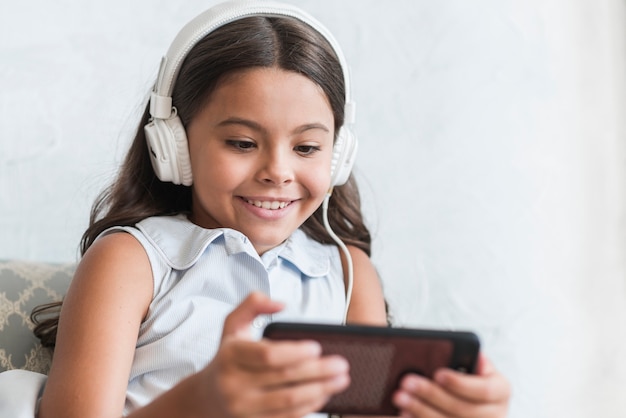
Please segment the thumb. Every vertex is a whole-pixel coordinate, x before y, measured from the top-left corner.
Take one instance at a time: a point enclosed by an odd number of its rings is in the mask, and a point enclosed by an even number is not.
[[[479,375],[488,375],[493,373],[494,371],[494,367],[490,360],[483,354],[485,353],[480,352],[479,354],[478,361],[476,367],[476,374]]]
[[[272,300],[267,296],[259,292],[253,292],[236,307],[225,319],[222,336],[222,340],[229,337],[237,337],[250,339],[250,326],[253,320],[260,314],[269,314],[277,312],[283,309],[283,303]]]

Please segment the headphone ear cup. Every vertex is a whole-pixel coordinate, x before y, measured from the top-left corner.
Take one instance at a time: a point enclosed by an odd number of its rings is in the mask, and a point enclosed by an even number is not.
[[[338,186],[345,184],[349,177],[355,161],[358,145],[356,136],[349,128],[344,126],[340,130],[333,151],[333,155],[331,165],[331,187]]]
[[[177,116],[166,120],[166,123],[172,133],[174,139],[175,149],[176,163],[180,180],[180,184],[187,186],[191,185],[193,181],[189,151],[188,142],[185,129],[180,118]]]
[[[192,174],[186,133],[178,115],[168,119],[154,119],[144,127],[145,134],[149,151],[152,166],[157,177],[164,182],[171,182],[175,184],[189,186],[192,184]]]

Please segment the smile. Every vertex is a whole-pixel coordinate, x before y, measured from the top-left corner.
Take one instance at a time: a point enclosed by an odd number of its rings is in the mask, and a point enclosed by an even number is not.
[[[267,209],[272,210],[282,209],[289,205],[292,202],[278,201],[266,201],[252,200],[246,199],[245,198],[246,202],[259,208]]]

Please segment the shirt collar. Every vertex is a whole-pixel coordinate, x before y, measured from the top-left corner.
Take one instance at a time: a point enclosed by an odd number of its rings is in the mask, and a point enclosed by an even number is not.
[[[334,246],[327,245],[317,242],[300,229],[298,229],[290,236],[281,250],[278,256],[294,265],[299,270],[304,274],[310,277],[319,277],[327,275],[330,270],[330,261],[333,256],[332,251],[334,250]]]
[[[198,226],[189,221],[185,215],[157,217],[147,218],[136,225],[157,248],[172,267],[179,270],[187,269],[197,262],[208,246],[218,238],[223,235],[226,252],[231,255],[244,252],[263,263],[267,269],[280,258],[290,263],[305,275],[311,277],[319,277],[327,275],[330,270],[330,261],[333,256],[334,246],[322,244],[309,237],[304,231],[298,229],[282,244],[266,252],[260,257],[247,237],[238,231],[226,228],[206,229]]]
[[[328,246],[322,244],[314,240],[308,236],[302,230],[298,229],[284,242],[278,246],[267,251],[260,257],[246,236],[238,231],[230,229],[223,229],[227,253],[232,254],[244,252],[257,259],[268,269],[281,258],[291,264],[305,275],[311,277],[321,277],[327,275],[330,270],[330,255]]]

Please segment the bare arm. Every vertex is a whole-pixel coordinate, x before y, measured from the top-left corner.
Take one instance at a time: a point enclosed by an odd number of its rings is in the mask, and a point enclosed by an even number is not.
[[[67,417],[116,417],[121,415],[139,327],[152,297],[152,277],[150,264],[144,250],[135,238],[125,233],[116,233],[104,237],[93,244],[81,261],[63,304],[53,362],[40,407],[39,418]]]
[[[347,318],[347,323],[376,325],[385,326],[387,322],[386,317],[384,297],[380,279],[377,272],[370,259],[364,251],[352,246],[348,246],[353,261],[354,275],[354,279],[352,296]],[[344,277],[347,277],[346,262],[342,252],[342,260],[344,267]]]

